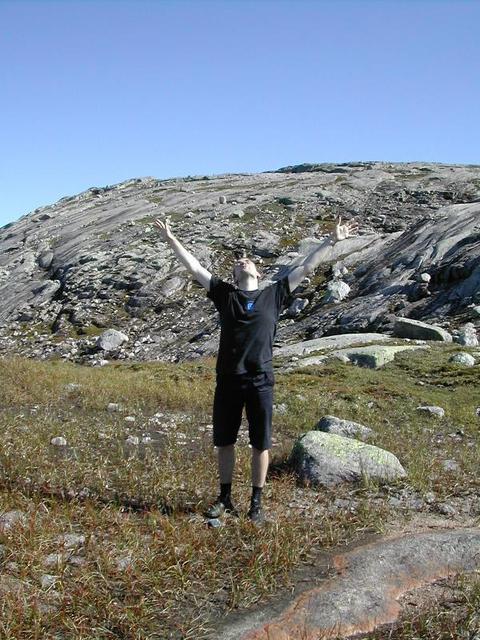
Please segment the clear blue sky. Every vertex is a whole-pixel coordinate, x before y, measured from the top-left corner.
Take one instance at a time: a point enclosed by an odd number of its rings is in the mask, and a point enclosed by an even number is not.
[[[480,163],[480,36],[480,3],[476,0],[331,0],[267,0],[51,1],[0,0],[0,226],[37,207],[88,188],[148,175],[164,177],[231,172],[255,172],[303,162],[371,160]]]

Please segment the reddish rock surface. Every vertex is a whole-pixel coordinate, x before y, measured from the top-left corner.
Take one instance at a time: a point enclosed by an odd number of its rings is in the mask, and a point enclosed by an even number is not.
[[[480,565],[480,529],[462,529],[421,533],[379,541],[333,557],[333,565],[339,574],[324,583],[321,587],[309,590],[299,596],[277,616],[269,619],[262,615],[263,624],[258,624],[258,616],[242,621],[224,629],[221,638],[243,640],[316,640],[342,637],[346,638],[356,633],[369,632],[383,624],[394,622],[400,614],[399,597],[406,592],[445,577],[477,569]]]

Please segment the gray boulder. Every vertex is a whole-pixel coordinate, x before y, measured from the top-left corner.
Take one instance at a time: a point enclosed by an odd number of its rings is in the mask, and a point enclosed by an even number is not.
[[[460,352],[453,355],[449,360],[449,362],[466,366],[470,367],[475,365],[475,359],[470,353]]]
[[[323,432],[336,434],[344,437],[366,439],[374,435],[374,431],[370,428],[356,422],[342,419],[336,417],[331,415],[322,416],[315,429]]]
[[[323,337],[295,343],[279,348],[274,349],[274,356],[279,357],[304,356],[316,351],[341,349],[353,345],[363,344],[376,341],[383,342],[388,342],[393,339],[389,336],[377,333],[364,333],[362,334],[356,333],[354,334],[342,334]]]
[[[440,418],[444,417],[445,415],[445,410],[441,407],[435,406],[423,405],[417,407],[417,411],[433,416]]]
[[[334,278],[340,278],[348,274],[348,269],[342,261],[338,261],[333,265],[332,269],[332,273]]]
[[[185,286],[186,282],[183,278],[176,276],[169,279],[161,286],[160,291],[163,296],[168,297],[172,296],[179,291]]]
[[[345,299],[348,295],[350,291],[350,286],[346,283],[340,280],[335,280],[327,284],[327,291],[324,297],[323,302],[328,303],[332,302],[334,303],[338,303]]]
[[[32,288],[32,292],[35,297],[35,305],[48,301],[54,296],[61,287],[61,282],[54,280],[49,280],[39,285],[37,285]]]
[[[448,342],[452,342],[452,337],[450,333],[438,326],[419,321],[406,318],[396,318],[395,321],[393,331],[396,336],[405,338],[425,340],[432,340]]]
[[[397,353],[414,350],[426,347],[422,346],[401,345],[397,346],[371,345],[365,347],[351,348],[340,350],[331,354],[338,358],[342,356],[346,356],[350,362],[358,366],[377,369],[394,360]]]
[[[108,329],[99,336],[96,343],[98,348],[106,352],[115,350],[119,348],[123,343],[128,341],[128,336],[121,332],[114,329]]]
[[[397,480],[406,476],[406,472],[398,460],[392,453],[377,447],[356,440],[331,433],[325,433],[318,431],[310,431],[295,442],[291,456],[291,461],[296,471],[302,480],[318,486],[333,486],[345,482],[354,482],[366,478],[382,482]]]
[[[454,341],[464,346],[473,347],[478,347],[479,343],[475,327],[472,323],[466,323],[460,330]]]
[[[298,315],[309,305],[309,299],[295,298],[291,305],[289,307],[287,311],[287,316],[293,317]]]
[[[49,269],[52,263],[54,255],[52,251],[48,250],[41,253],[38,258],[38,263],[41,268],[45,269]]]

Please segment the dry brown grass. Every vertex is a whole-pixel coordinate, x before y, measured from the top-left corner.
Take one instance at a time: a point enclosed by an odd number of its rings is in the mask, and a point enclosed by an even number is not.
[[[420,493],[432,490],[442,499],[478,490],[479,439],[475,400],[478,380],[471,372],[446,365],[447,353],[435,350],[428,356],[405,358],[376,372],[338,364],[277,377],[277,403],[284,403],[288,410],[275,421],[274,465],[264,494],[271,522],[257,531],[245,517],[228,519],[224,527],[209,530],[200,513],[217,491],[215,460],[208,429],[214,381],[213,361],[181,365],[115,365],[97,369],[56,362],[36,362],[17,359],[0,362],[0,512],[19,509],[27,514],[26,523],[1,534],[3,574],[20,580],[21,588],[3,594],[0,638],[207,638],[216,618],[237,607],[248,607],[292,582],[295,568],[308,561],[316,550],[346,543],[369,531],[381,532],[388,521],[402,517],[387,503],[390,489],[372,486],[340,487],[333,492],[298,486],[286,463],[293,438],[312,427],[326,412],[362,422],[376,429],[376,443],[396,453],[409,472],[408,481],[398,486]],[[45,557],[59,550],[58,535],[74,531],[87,536],[77,566],[64,559],[53,567],[44,567]],[[244,515],[250,494],[248,447],[240,446],[235,481],[235,497]],[[437,422],[416,412],[419,403],[439,404],[446,409],[446,417]],[[61,453],[48,443],[55,435],[65,435],[69,446]],[[130,447],[124,443],[129,435],[153,437],[153,441]],[[459,461],[459,471],[446,472],[438,462],[448,457]],[[336,498],[357,501],[354,510],[334,508]],[[56,585],[45,589],[39,583],[45,572],[56,576]],[[478,602],[474,583],[464,589],[471,602]],[[118,413],[106,411],[110,401],[123,405]],[[465,435],[458,441],[448,435],[460,427]],[[126,569],[117,567],[118,559],[131,558]],[[418,637],[413,630],[397,638],[413,640]],[[135,416],[135,422],[125,422],[125,416]],[[69,382],[80,386],[68,390]]]

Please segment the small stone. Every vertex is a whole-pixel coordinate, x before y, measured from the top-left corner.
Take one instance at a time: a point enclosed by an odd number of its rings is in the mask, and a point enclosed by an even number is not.
[[[453,516],[457,513],[456,512],[455,508],[451,505],[447,503],[440,503],[437,507],[438,512],[442,514],[443,515],[449,516]]]
[[[80,547],[85,544],[85,536],[81,534],[63,534],[55,541],[59,544],[68,549]]]
[[[77,383],[69,383],[65,385],[64,389],[69,393],[75,392],[81,388],[81,385]]]
[[[70,555],[69,553],[52,553],[45,557],[43,562],[43,566],[47,567],[58,567],[66,563]]]
[[[219,528],[223,525],[222,524],[221,520],[214,518],[212,519],[207,520],[207,526],[211,528]]]
[[[49,588],[54,586],[58,579],[58,577],[54,575],[49,574],[45,574],[40,577],[40,582],[42,589],[49,589]]]
[[[424,272],[419,275],[420,281],[428,283],[431,281],[431,275],[428,273]]]
[[[126,444],[133,446],[135,446],[139,445],[140,441],[139,437],[137,436],[130,435],[125,439]]]
[[[227,203],[227,199],[226,196],[222,195],[220,196],[219,197],[219,204],[225,204]]]
[[[425,405],[427,406],[419,406],[417,407],[417,411],[418,411],[429,414],[429,415],[441,418],[445,416],[445,411],[443,408],[436,406],[429,406]]]
[[[126,416],[124,419],[124,421],[130,423],[134,423],[136,419],[135,418],[134,416]]]
[[[107,406],[107,411],[110,412],[119,412],[121,408],[120,404],[116,403],[109,403]]]
[[[273,410],[276,414],[280,415],[284,415],[288,412],[287,405],[283,403],[279,404],[274,404],[273,406]]]
[[[424,495],[424,499],[425,503],[429,504],[433,504],[435,502],[436,498],[435,494],[432,492],[428,492]]]
[[[454,460],[448,459],[450,460],[443,460],[441,464],[443,468],[445,471],[454,472],[459,470],[460,468],[459,464]]]
[[[133,567],[133,560],[131,556],[127,555],[128,556],[124,556],[117,558],[115,564],[118,571],[125,571]]]
[[[50,442],[51,445],[55,446],[62,447],[67,445],[67,440],[62,436],[56,436],[58,437],[53,437]]]
[[[19,510],[11,510],[13,511],[6,512],[0,515],[0,533],[6,532],[18,525],[23,526],[26,524],[26,514]]]

